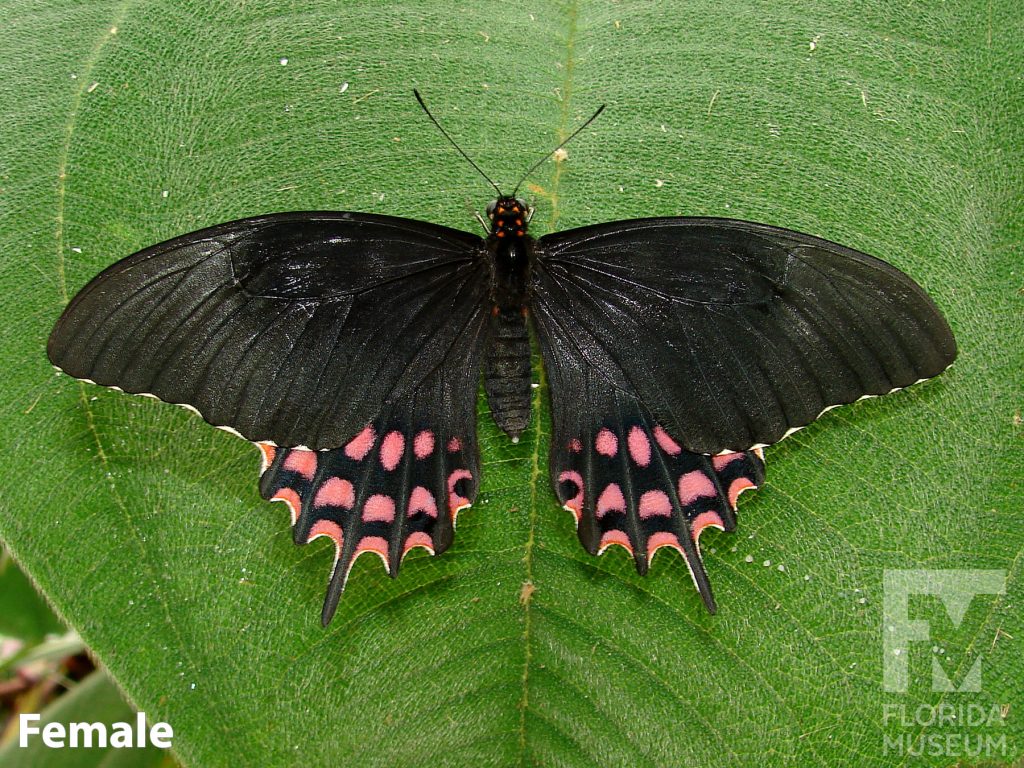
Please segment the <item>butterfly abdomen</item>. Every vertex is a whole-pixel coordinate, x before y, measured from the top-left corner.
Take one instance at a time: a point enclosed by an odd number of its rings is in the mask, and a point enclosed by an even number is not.
[[[527,427],[530,417],[531,374],[530,355],[530,345],[525,316],[521,307],[505,309],[496,307],[490,318],[489,329],[490,342],[486,351],[484,373],[485,389],[494,420],[499,427],[513,438],[517,438]]]

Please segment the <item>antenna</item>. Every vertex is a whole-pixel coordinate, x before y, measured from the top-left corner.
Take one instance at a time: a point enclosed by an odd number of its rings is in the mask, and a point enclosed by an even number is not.
[[[554,149],[539,160],[526,172],[513,191],[512,197],[515,197],[521,184],[541,165],[561,149],[570,141],[581,132],[599,116],[604,110],[606,105],[601,105],[589,119],[588,119]]]
[[[427,107],[423,99],[417,90],[413,89],[414,95],[427,116],[447,139],[475,170],[494,187],[500,197],[505,197],[500,189],[459,146],[431,113]]]

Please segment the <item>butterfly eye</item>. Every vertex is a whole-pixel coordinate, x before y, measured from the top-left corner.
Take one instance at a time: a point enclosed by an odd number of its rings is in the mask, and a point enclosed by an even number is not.
[[[489,217],[493,217],[494,211],[497,205],[497,199],[489,203],[486,208],[486,215]]]
[[[524,199],[520,198],[516,198],[516,201],[515,201],[522,210],[529,210],[529,207]]]

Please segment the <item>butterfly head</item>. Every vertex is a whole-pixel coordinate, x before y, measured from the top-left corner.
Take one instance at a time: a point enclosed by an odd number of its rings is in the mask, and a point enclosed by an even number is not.
[[[526,234],[529,216],[529,209],[526,203],[522,199],[511,196],[502,196],[490,203],[487,207],[486,211],[491,224],[493,235],[500,238],[513,237],[522,237]]]

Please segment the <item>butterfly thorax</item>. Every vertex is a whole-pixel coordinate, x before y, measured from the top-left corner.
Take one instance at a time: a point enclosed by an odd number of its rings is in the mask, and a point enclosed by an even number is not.
[[[521,309],[525,303],[526,289],[532,253],[532,240],[527,233],[528,222],[525,202],[512,197],[503,197],[494,201],[488,206],[487,213],[491,223],[491,232],[487,240],[488,248],[493,260],[494,277],[492,295],[495,305],[502,309]]]
[[[492,259],[492,304],[488,327],[488,341],[485,354],[484,373],[485,388],[493,417],[500,428],[515,439],[529,424],[531,386],[530,347],[526,319],[527,288],[533,254],[533,240],[527,233],[528,221],[526,203],[513,197],[502,197],[492,203],[487,210],[493,228],[486,242]]]

